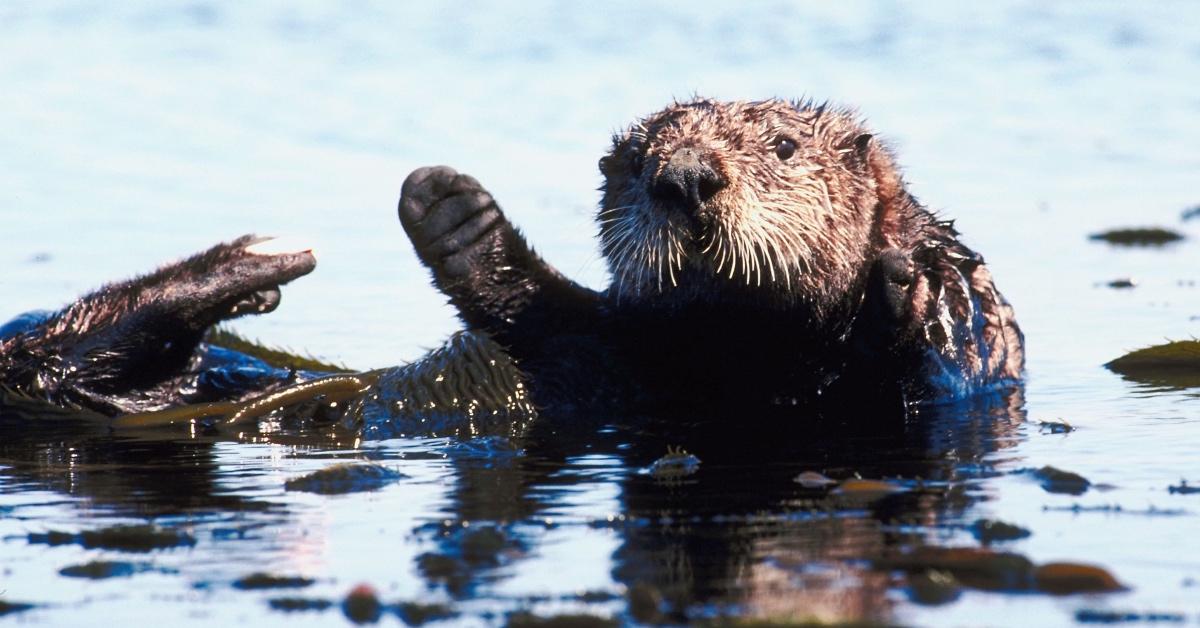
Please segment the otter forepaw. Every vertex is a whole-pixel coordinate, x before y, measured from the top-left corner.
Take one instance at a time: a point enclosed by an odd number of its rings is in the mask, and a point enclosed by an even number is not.
[[[873,363],[882,356],[894,354],[908,335],[912,319],[912,307],[910,293],[915,280],[916,267],[910,255],[899,249],[889,248],[881,252],[873,263],[866,284],[863,303],[855,320],[852,334],[853,343],[864,363]]]
[[[493,198],[476,179],[444,166],[417,169],[403,183],[398,212],[403,226],[423,263],[429,267],[438,288],[450,297],[460,316],[472,329],[486,331],[499,338],[515,333],[531,332],[542,333],[548,321],[575,320],[567,312],[575,312],[582,316],[592,311],[597,294],[569,281],[537,256],[516,229],[505,217]]]
[[[445,166],[421,168],[411,173],[403,184],[399,208],[401,222],[422,261],[434,271],[435,279],[443,289],[469,277],[475,269],[477,259],[496,247],[497,230],[510,229],[493,198],[476,179]]]
[[[915,266],[910,256],[899,249],[892,248],[882,252],[877,262],[878,283],[874,287],[880,291],[880,303],[892,320],[899,321],[907,318],[911,307],[909,291],[914,279]]]

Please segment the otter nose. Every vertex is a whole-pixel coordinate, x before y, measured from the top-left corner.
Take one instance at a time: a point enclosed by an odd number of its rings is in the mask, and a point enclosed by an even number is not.
[[[672,154],[666,166],[657,177],[653,186],[653,194],[661,200],[683,204],[687,209],[694,211],[727,185],[726,180],[702,161],[699,154],[694,148],[680,148]]]

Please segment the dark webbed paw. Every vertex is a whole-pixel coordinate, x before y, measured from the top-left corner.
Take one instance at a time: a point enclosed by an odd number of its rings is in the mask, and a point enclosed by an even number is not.
[[[915,266],[910,255],[898,249],[890,248],[882,252],[876,263],[877,280],[872,288],[878,291],[877,298],[882,311],[893,321],[900,322],[908,319],[911,315],[910,287],[914,281]]]
[[[468,280],[476,269],[478,260],[504,245],[497,238],[516,237],[492,197],[476,179],[444,166],[417,169],[403,183],[399,212],[401,222],[423,262],[433,271],[438,284],[444,291],[459,282]]]
[[[556,323],[571,317],[563,315],[582,304],[587,308],[595,294],[564,278],[532,252],[522,237],[505,217],[493,198],[476,179],[444,166],[417,169],[404,181],[399,206],[399,217],[422,262],[431,269],[436,286],[449,296],[465,322],[473,328],[501,335],[525,333],[547,323]]]
[[[108,413],[172,404],[182,395],[178,381],[186,372],[207,329],[220,322],[248,314],[272,312],[280,301],[280,286],[312,271],[316,261],[309,250],[271,251],[275,243],[266,238],[246,236],[166,266],[150,274],[99,288],[58,312],[11,328],[0,340],[0,383],[58,403],[86,405]]]
[[[873,263],[867,278],[862,305],[854,322],[853,333],[853,345],[860,358],[872,364],[887,356],[895,357],[905,351],[905,341],[909,334],[913,319],[911,291],[915,282],[916,266],[909,254],[899,249],[889,248],[881,252]]]

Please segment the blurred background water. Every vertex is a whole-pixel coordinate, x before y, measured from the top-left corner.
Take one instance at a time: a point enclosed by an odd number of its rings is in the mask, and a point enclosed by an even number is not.
[[[1023,522],[1036,533],[1013,547],[1038,561],[1067,558],[1104,564],[1134,589],[1104,601],[972,593],[945,607],[898,606],[889,620],[920,624],[1006,623],[1025,612],[1047,624],[1069,621],[1077,608],[1094,605],[1181,612],[1199,621],[1200,544],[1195,535],[1200,498],[1167,493],[1182,476],[1200,481],[1200,411],[1194,390],[1152,390],[1122,380],[1099,366],[1129,349],[1200,333],[1199,221],[1180,222],[1181,211],[1200,202],[1200,5],[1193,3],[892,2],[584,3],[26,2],[0,3],[0,318],[64,303],[83,291],[247,232],[297,236],[316,246],[319,270],[287,287],[278,312],[234,326],[246,335],[366,369],[414,360],[459,326],[410,250],[394,215],[400,182],[415,167],[444,162],[479,178],[550,263],[590,287],[607,281],[592,222],[600,178],[595,164],[615,130],[675,99],[697,94],[722,99],[807,96],[855,105],[896,149],[916,198],[956,221],[968,244],[985,255],[1028,336],[1027,414],[1033,420],[1064,418],[1081,429],[1064,437],[1022,428],[1006,446],[1000,470],[1053,464],[1118,487],[1096,498],[1049,495],[1026,479],[1007,475],[988,480],[978,512]],[[264,565],[286,565],[315,574],[331,592],[363,579],[411,596],[425,589],[410,567],[419,548],[402,537],[439,516],[456,472],[443,462],[402,466],[419,481],[339,502],[270,497],[290,516],[277,532],[295,541],[252,550]],[[36,616],[49,623],[113,621],[141,611],[108,602],[133,600],[146,607],[185,599],[182,619],[262,619],[267,607],[198,586],[244,570],[237,554],[205,543],[171,560],[186,576],[139,575],[154,594],[144,598],[110,582],[64,587],[54,574],[70,551],[1,543],[0,592],[59,605]],[[538,536],[533,558],[498,574],[480,597],[612,587],[614,539],[588,528]],[[267,491],[271,481],[312,467],[311,459],[279,445],[222,444],[212,454],[222,493]],[[558,512],[592,517],[620,509],[614,481],[632,470],[604,457],[576,460],[564,471],[588,478],[567,494],[547,498]],[[0,509],[38,503],[38,515],[0,521],[3,534],[78,523],[95,506],[85,499],[55,506],[55,491],[0,481]],[[1093,231],[1129,225],[1164,225],[1192,239],[1161,249],[1117,249],[1086,239]],[[1072,504],[1183,509],[1188,516],[1168,517],[1042,511]],[[375,446],[389,459],[426,448],[422,442],[390,441]],[[1139,283],[1133,290],[1111,290],[1098,284],[1127,275]],[[385,566],[370,560],[381,539],[390,539]]]

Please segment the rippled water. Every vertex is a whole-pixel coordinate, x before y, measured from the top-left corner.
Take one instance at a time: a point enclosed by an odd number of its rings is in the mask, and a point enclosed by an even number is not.
[[[862,619],[920,625],[1071,623],[1085,610],[1175,614],[1200,622],[1200,496],[1168,492],[1182,477],[1200,484],[1197,392],[1127,382],[1099,366],[1129,349],[1200,332],[1199,221],[1180,222],[1180,211],[1200,203],[1200,37],[1194,4],[876,3],[687,5],[527,3],[518,7],[465,3],[404,7],[363,2],[332,9],[316,3],[15,3],[0,5],[0,208],[5,246],[0,249],[0,318],[64,303],[86,289],[246,232],[297,235],[316,243],[319,270],[287,288],[279,312],[236,326],[245,334],[366,369],[413,360],[457,328],[396,225],[394,205],[403,176],[420,164],[447,163],[478,176],[553,265],[595,288],[607,280],[592,237],[598,159],[612,130],[676,97],[750,98],[809,95],[857,105],[897,149],[916,197],[956,221],[968,244],[984,253],[1028,336],[1029,371],[1023,397],[934,410],[896,430],[830,434],[802,424],[739,430],[740,416],[702,430],[684,421],[650,427],[630,416],[575,428],[541,426],[522,442],[428,440],[259,442],[128,436],[48,418],[35,428],[7,419],[0,426],[0,600],[36,606],[3,618],[55,625],[111,624],[150,616],[173,622],[343,622],[341,609],[285,613],[268,604],[272,597],[342,600],[355,584],[369,583],[384,602],[446,602],[465,624],[502,624],[510,611],[584,612],[630,622],[645,618],[648,597],[666,622],[734,614],[766,618]],[[979,546],[965,526],[985,516],[1021,525],[1033,535],[996,546],[1042,564],[1058,560],[1102,565],[1130,589],[1120,593],[1060,596],[967,588],[951,603],[924,605],[879,557],[899,548]],[[285,490],[283,482],[345,459],[372,459],[409,476],[377,491],[332,497]],[[808,469],[838,478],[899,476],[904,493],[859,504],[808,492],[791,478]],[[1118,249],[1086,239],[1091,232],[1130,224],[1179,228],[1192,239],[1164,249]],[[169,546],[142,552],[99,547],[79,533],[148,522],[168,532]],[[1111,488],[1074,495],[1048,492],[1022,468],[1065,468]],[[664,482],[642,471],[671,446],[683,445],[702,460],[698,474]],[[303,589],[242,590],[234,582],[256,570],[315,579]],[[97,560],[127,562],[136,574],[103,579],[67,578],[59,570]],[[1079,428],[1070,434],[1046,433],[1035,422],[1056,418]],[[1132,290],[1109,290],[1102,283],[1126,275],[1139,282]]]

